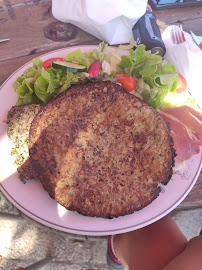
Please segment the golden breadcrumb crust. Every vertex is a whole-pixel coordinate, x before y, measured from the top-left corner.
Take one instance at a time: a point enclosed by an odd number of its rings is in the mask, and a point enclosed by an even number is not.
[[[53,199],[68,209],[76,211],[87,216],[110,218],[128,214],[141,209],[151,203],[160,193],[159,183],[166,184],[171,179],[175,153],[167,124],[163,120],[156,110],[138,98],[128,93],[120,85],[109,82],[101,83],[91,83],[73,86],[42,107],[31,124],[29,142],[31,163],[44,188]]]

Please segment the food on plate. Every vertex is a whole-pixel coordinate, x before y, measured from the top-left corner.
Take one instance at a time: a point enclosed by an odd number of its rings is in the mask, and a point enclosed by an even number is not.
[[[110,218],[129,214],[141,209],[151,203],[160,193],[160,184],[166,185],[172,176],[175,152],[172,139],[170,136],[168,127],[156,110],[138,98],[128,93],[124,88],[117,84],[108,82],[90,83],[73,86],[42,107],[32,122],[30,130],[29,150],[31,165],[42,185],[52,198],[68,209],[76,211],[83,215]]]
[[[91,77],[95,77],[98,76],[101,70],[101,65],[102,65],[101,61],[97,60],[98,61],[93,62],[90,66],[88,70],[88,72]]]
[[[132,42],[126,46],[121,45],[115,49],[102,42],[97,49],[84,52],[80,49],[76,49],[63,58],[58,57],[49,59],[44,62],[38,58],[32,59],[32,64],[12,85],[18,97],[16,105],[9,111],[7,120],[9,138],[14,142],[15,148],[11,153],[17,155],[15,163],[19,166],[18,171],[19,177],[24,180],[39,179],[50,196],[69,210],[74,210],[84,215],[108,218],[116,217],[132,213],[143,208],[152,202],[160,194],[160,186],[168,183],[172,175],[174,166],[175,148],[177,152],[177,160],[181,162],[200,152],[200,147],[202,143],[201,132],[201,113],[185,105],[197,107],[194,99],[186,89],[186,79],[176,72],[175,66],[165,61],[161,56],[151,54],[151,51],[146,51],[144,45],[138,45]]]
[[[52,62],[55,61],[62,61],[65,59],[61,58],[57,57],[59,58],[53,58],[49,59],[44,62],[43,63],[41,66],[41,68],[45,68],[43,69],[47,70],[52,67]]]
[[[130,92],[136,89],[137,85],[137,83],[135,79],[131,76],[127,74],[116,74],[115,76],[117,80],[117,83],[119,83],[129,92]]]
[[[159,112],[165,121],[169,123],[171,128],[171,134],[174,140],[174,147],[176,150],[178,163],[191,158],[191,156],[200,153],[200,146],[202,146],[202,124],[201,126],[202,118],[202,114],[190,107],[186,106],[181,106],[179,107],[173,107],[163,108],[159,110]]]
[[[121,45],[117,48],[110,47],[104,42],[100,43],[98,48],[93,49],[90,51],[83,51],[79,48],[71,52],[64,58],[53,58],[49,59],[44,62],[40,59],[36,58],[32,60],[32,67],[30,67],[14,82],[13,87],[18,96],[18,100],[16,105],[37,103],[44,104],[53,99],[59,94],[74,84],[86,83],[90,81],[97,82],[108,81],[121,83],[130,93],[141,97],[146,102],[156,109],[158,109],[166,105],[178,105],[180,97],[184,96],[183,104],[180,100],[180,105],[187,104],[193,103],[193,99],[189,99],[190,95],[186,96],[184,92],[181,91],[182,81],[179,76],[174,65],[169,63],[159,55],[151,54],[151,50],[145,50],[145,44],[137,45],[132,39],[130,44],[125,46]]]
[[[180,74],[178,72],[179,79],[181,83],[180,84],[176,91],[176,93],[180,94],[180,93],[184,92],[187,88],[187,82],[185,78]]]
[[[33,119],[38,112],[40,108],[40,105],[34,104],[29,104],[31,105],[12,106],[7,115],[7,119],[6,122],[8,125],[7,129],[7,133],[9,138],[13,143],[14,147],[12,150],[12,154],[15,155],[15,164],[19,166],[23,164],[27,159],[29,156],[28,148],[29,136],[29,130]]]
[[[61,61],[57,60],[52,62],[52,66],[51,67],[64,70],[68,71],[77,72],[83,72],[87,71],[87,68],[84,66],[76,63],[64,61]]]

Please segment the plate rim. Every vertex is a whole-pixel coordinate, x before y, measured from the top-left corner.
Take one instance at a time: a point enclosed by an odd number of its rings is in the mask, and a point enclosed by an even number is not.
[[[117,229],[101,231],[83,230],[68,228],[64,226],[60,225],[54,223],[37,216],[37,215],[32,213],[17,202],[15,200],[5,189],[2,184],[1,182],[0,185],[0,189],[4,195],[8,198],[9,197],[11,202],[19,209],[25,214],[27,215],[36,221],[51,228],[53,228],[61,231],[82,235],[86,235],[99,236],[122,233],[128,232],[134,230],[147,226],[164,217],[165,216],[178,206],[188,194],[191,190],[195,184],[202,168],[202,153],[198,169],[195,173],[195,175],[192,181],[187,189],[183,194],[178,201],[174,203],[167,209],[161,213],[150,219],[145,222],[140,223],[136,225],[129,226],[121,229]]]
[[[138,229],[147,226],[160,219],[169,213],[181,203],[191,190],[195,184],[199,176],[202,166],[202,151],[200,151],[200,160],[199,165],[197,169],[193,178],[188,187],[178,200],[173,203],[167,208],[161,212],[154,216],[148,220],[135,225],[128,226],[117,229],[103,230],[104,231],[96,230],[84,230],[69,228],[67,226],[59,225],[40,217],[33,213],[28,210],[14,199],[4,187],[0,181],[0,189],[5,196],[10,201],[21,211],[26,215],[38,222],[44,225],[61,231],[82,235],[89,235],[100,236],[112,234],[123,233]],[[69,47],[53,50],[39,56],[36,58],[41,58],[52,54],[52,53],[71,50],[79,48],[83,49],[98,48],[98,45],[77,45]],[[5,85],[14,75],[25,67],[32,63],[32,59],[20,67],[9,76],[0,87],[0,92]],[[109,46],[115,48],[117,47]]]

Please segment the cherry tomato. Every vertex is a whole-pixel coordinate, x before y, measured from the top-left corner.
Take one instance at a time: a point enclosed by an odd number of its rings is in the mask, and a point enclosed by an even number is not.
[[[58,58],[60,57],[56,58],[52,58],[47,60],[42,64],[41,69],[42,67],[46,70],[49,70],[47,69],[51,68],[52,64],[52,62],[57,60],[62,61],[63,61],[63,58]]]
[[[134,91],[132,90],[136,89],[137,83],[135,79],[131,76],[127,74],[116,74],[115,76],[117,80],[118,84],[119,83],[129,92]]]
[[[187,84],[186,80],[182,75],[178,73],[179,77],[179,78],[181,81],[181,85],[176,91],[178,94],[186,90],[187,86]]]

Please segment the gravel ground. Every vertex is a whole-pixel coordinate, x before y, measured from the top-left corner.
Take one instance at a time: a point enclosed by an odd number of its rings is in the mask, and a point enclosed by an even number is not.
[[[56,230],[43,225],[35,221],[23,214],[5,198],[3,194],[0,191],[0,270],[13,270],[20,266],[25,267],[39,260],[49,256],[53,259],[51,263],[42,268],[45,270],[107,270],[106,260],[107,242],[107,236],[101,237],[75,235]],[[176,212],[172,212],[171,216],[176,222],[184,234],[189,239],[199,234],[202,226],[202,209],[197,210]]]

